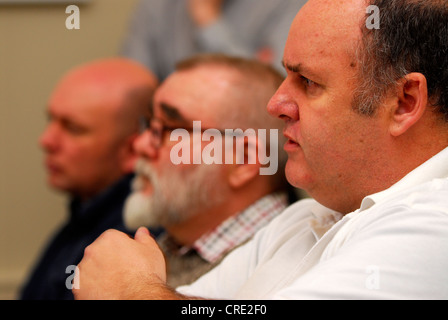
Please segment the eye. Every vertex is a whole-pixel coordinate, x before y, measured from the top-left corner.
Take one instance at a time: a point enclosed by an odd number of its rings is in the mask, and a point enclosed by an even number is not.
[[[303,85],[304,89],[308,95],[312,96],[316,96],[320,95],[322,87],[320,85],[313,81],[303,76],[300,76],[300,79]]]
[[[311,86],[315,85],[317,84],[313,81],[305,77],[301,76],[301,79],[305,86],[308,87],[313,87]]]
[[[87,131],[84,128],[78,125],[72,123],[68,123],[70,124],[67,124],[66,129],[71,133],[75,135],[80,135],[85,133]]]
[[[150,128],[150,123],[149,118],[143,116],[139,118],[139,132],[142,133]]]
[[[87,128],[79,124],[69,120],[62,120],[61,125],[62,123],[63,128],[69,133],[73,135],[82,135],[86,133],[87,132]]]

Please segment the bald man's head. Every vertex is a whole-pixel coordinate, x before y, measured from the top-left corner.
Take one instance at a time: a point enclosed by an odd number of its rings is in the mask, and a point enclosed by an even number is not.
[[[95,104],[97,108],[103,108],[103,112],[114,114],[117,121],[117,125],[121,128],[125,128],[124,132],[120,131],[121,134],[129,134],[131,130],[135,130],[137,117],[147,111],[151,103],[153,93],[157,85],[157,78],[144,67],[135,61],[124,58],[109,58],[90,62],[77,67],[68,72],[59,83],[57,88],[55,89],[54,94],[64,95],[67,100],[69,96],[73,99],[81,99]]]
[[[41,145],[46,153],[46,162],[49,184],[56,188],[84,198],[88,198],[100,192],[125,174],[133,170],[135,159],[132,149],[132,143],[137,134],[138,118],[148,110],[157,82],[154,77],[146,68],[131,60],[120,58],[112,58],[91,62],[77,67],[68,72],[57,85],[48,102],[48,111],[50,123],[40,139]]]

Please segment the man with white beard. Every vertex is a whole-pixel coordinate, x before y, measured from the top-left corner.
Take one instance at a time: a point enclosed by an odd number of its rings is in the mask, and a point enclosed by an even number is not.
[[[128,228],[135,229],[141,226],[162,227],[167,231],[156,239],[164,252],[169,266],[168,282],[172,287],[190,283],[219,263],[226,254],[248,240],[288,205],[288,194],[291,190],[284,177],[285,154],[279,148],[282,144],[277,141],[272,147],[272,138],[268,144],[260,139],[256,140],[258,150],[265,147],[277,156],[278,169],[274,175],[262,175],[259,170],[266,165],[261,158],[253,162],[247,161],[250,157],[249,137],[236,137],[244,140],[244,161],[237,161],[237,151],[231,163],[219,164],[173,164],[173,146],[181,144],[193,145],[191,158],[195,157],[194,152],[202,152],[216,140],[203,141],[210,128],[214,128],[216,133],[231,129],[264,129],[272,134],[281,128],[281,121],[268,116],[265,106],[284,78],[271,67],[255,61],[218,55],[201,55],[181,62],[174,73],[156,90],[151,118],[146,120],[146,128],[133,145],[140,157],[136,170],[137,175],[133,183],[133,193],[127,200],[124,217]],[[169,134],[177,129],[188,134],[185,142],[171,139]],[[237,148],[232,145],[229,149],[227,144],[222,150],[223,157]],[[200,121],[202,127],[201,132],[193,131],[193,121]],[[201,145],[194,147],[195,136],[202,136]],[[221,140],[229,143],[229,136]]]

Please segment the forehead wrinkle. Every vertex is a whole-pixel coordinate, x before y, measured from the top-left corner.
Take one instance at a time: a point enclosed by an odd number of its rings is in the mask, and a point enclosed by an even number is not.
[[[331,67],[332,65],[331,61],[339,60],[347,69],[357,69],[356,53],[362,35],[360,23],[365,15],[365,10],[364,1],[357,1],[355,6],[355,1],[342,1],[310,0],[299,13],[296,17],[291,28],[288,40],[289,50],[285,50],[285,59],[283,63],[286,69],[293,72],[304,73],[304,76],[311,75],[316,76],[316,73],[322,74],[321,81],[328,80],[328,71],[320,67],[326,64]],[[302,50],[296,50],[294,44],[301,43],[306,47]],[[310,65],[304,66],[304,62],[312,62]],[[351,7],[347,4],[351,2]]]

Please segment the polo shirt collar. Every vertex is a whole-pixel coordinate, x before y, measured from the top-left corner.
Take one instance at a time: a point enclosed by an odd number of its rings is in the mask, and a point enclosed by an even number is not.
[[[405,176],[405,177],[391,187],[383,191],[367,196],[363,200],[359,211],[367,210],[377,203],[383,202],[386,199],[392,195],[403,190],[417,186],[435,179],[448,177],[448,148],[446,148],[440,152]]]
[[[448,177],[448,148],[446,148],[409,173],[402,179],[391,187],[385,190],[368,196],[364,198],[359,209],[352,213],[346,215],[348,218],[355,214],[368,209],[376,204],[384,201],[389,197],[403,190],[414,187],[437,178],[444,178]],[[318,203],[317,203],[311,208],[314,218],[310,220],[310,226],[314,236],[318,240],[339,221],[345,216],[341,214]]]

